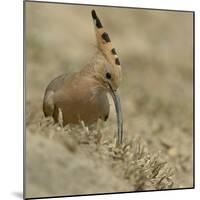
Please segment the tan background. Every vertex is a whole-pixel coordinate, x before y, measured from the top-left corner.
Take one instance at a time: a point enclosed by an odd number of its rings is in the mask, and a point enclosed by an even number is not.
[[[123,71],[123,80],[120,89],[124,121],[124,132],[127,142],[139,137],[144,144],[148,154],[154,155],[160,151],[160,158],[167,162],[168,166],[174,170],[173,180],[174,184],[171,188],[192,187],[193,179],[192,162],[193,104],[192,82],[193,78],[193,28],[192,13],[148,10],[140,9],[124,9],[118,8],[78,6],[59,4],[26,3],[26,43],[27,115],[27,195],[34,196],[63,195],[137,190],[138,181],[142,178],[122,178],[116,174],[123,171],[126,165],[125,161],[118,164],[119,169],[105,162],[111,162],[106,155],[108,148],[111,144],[116,130],[115,115],[113,107],[108,122],[102,125],[102,136],[100,144],[100,150],[96,150],[93,136],[88,138],[89,144],[80,143],[80,138],[68,136],[66,130],[63,134],[68,146],[79,150],[64,150],[59,137],[59,127],[48,127],[42,116],[42,100],[45,88],[52,79],[63,73],[77,71],[89,62],[95,51],[95,36],[90,11],[95,8],[119,55]],[[152,181],[150,185],[141,187],[141,190],[163,188],[154,186]],[[69,133],[78,132],[82,138],[85,132],[78,128]],[[130,176],[137,177],[137,169],[135,168]],[[80,177],[84,177],[84,181],[80,181]],[[107,140],[111,142],[105,144]],[[133,146],[136,145],[133,140]]]

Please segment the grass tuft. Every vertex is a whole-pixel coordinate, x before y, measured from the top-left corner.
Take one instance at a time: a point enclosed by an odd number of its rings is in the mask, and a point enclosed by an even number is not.
[[[105,128],[103,124],[98,122],[96,127],[89,127],[85,126],[84,122],[80,122],[80,125],[72,126],[71,124],[64,127],[54,123],[52,119],[48,118],[42,118],[41,121],[30,124],[27,128],[27,134],[41,135],[48,140],[52,140],[64,146],[67,150],[76,154],[80,151],[83,152],[93,160],[98,161],[100,165],[104,165],[108,167],[111,173],[121,180],[122,184],[126,182],[130,191],[137,191],[161,189],[171,189],[174,185],[174,169],[171,168],[165,160],[163,162],[161,153],[151,154],[148,148],[140,137],[131,138],[125,138],[123,144],[119,147],[115,146],[116,142],[112,137],[106,139],[105,136],[110,134],[107,128]]]

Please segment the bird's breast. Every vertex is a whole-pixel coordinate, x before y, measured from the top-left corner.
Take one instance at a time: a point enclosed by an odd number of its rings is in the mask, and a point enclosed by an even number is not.
[[[109,115],[109,103],[107,95],[105,91],[100,89],[93,84],[89,82],[88,84],[86,80],[81,83],[79,82],[72,86],[69,85],[71,84],[66,84],[64,88],[60,92],[55,100],[56,101],[55,103],[57,107],[61,109],[63,117],[63,121],[64,125],[71,123],[76,124],[81,122],[79,121],[84,121],[85,124],[88,125],[93,123],[97,121],[99,118],[104,119]]]

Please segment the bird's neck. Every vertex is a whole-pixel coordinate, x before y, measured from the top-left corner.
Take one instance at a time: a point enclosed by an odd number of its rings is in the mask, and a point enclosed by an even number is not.
[[[87,64],[80,70],[80,74],[83,75],[90,76],[94,76],[96,72],[95,67],[97,65],[102,65],[106,63],[107,62],[105,58],[102,54],[98,52],[99,53],[95,54],[88,64]]]

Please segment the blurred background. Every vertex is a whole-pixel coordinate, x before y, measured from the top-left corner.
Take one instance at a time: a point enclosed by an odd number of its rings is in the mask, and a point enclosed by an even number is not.
[[[162,156],[175,170],[175,177],[176,187],[180,188],[193,187],[193,14],[190,12],[181,12],[123,8],[103,7],[73,5],[61,4],[39,3],[26,2],[26,80],[27,94],[26,98],[27,112],[26,116],[27,130],[27,134],[37,132],[37,121],[43,117],[42,108],[42,101],[45,89],[49,82],[57,76],[64,73],[77,71],[90,61],[96,50],[95,37],[92,19],[91,18],[91,10],[95,9],[105,28],[109,34],[112,42],[118,53],[121,62],[123,73],[123,79],[120,89],[121,98],[124,120],[124,131],[125,137],[129,139],[138,136],[146,143],[148,149],[151,153],[162,152]],[[27,173],[29,173],[27,183],[30,194],[34,192],[40,194],[36,188],[37,182],[35,177],[40,167],[40,163],[33,164],[30,159]],[[115,127],[115,114],[112,106],[108,127]],[[29,141],[31,148],[28,155],[33,156],[37,143]],[[117,186],[120,190],[124,190],[124,187]]]

